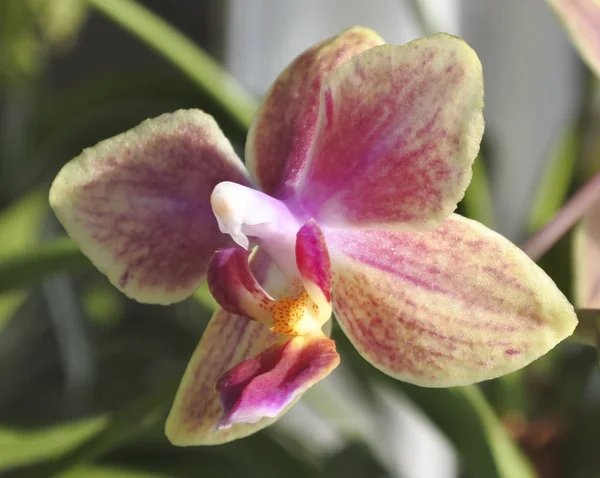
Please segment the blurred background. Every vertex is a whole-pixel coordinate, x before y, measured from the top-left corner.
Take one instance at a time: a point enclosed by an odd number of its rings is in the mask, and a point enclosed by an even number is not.
[[[249,114],[279,72],[302,50],[357,23],[377,30],[389,43],[404,43],[430,32],[444,31],[464,37],[482,59],[486,89],[486,133],[475,188],[461,206],[461,212],[486,223],[518,243],[546,222],[563,202],[595,169],[596,82],[582,65],[544,0],[303,0],[142,0],[0,0],[0,476],[130,477],[448,477],[600,477],[600,381],[595,350],[566,342],[525,370],[479,386],[433,391],[395,382],[361,361],[339,331],[334,331],[343,364],[277,424],[249,438],[223,446],[185,449],[172,447],[163,436],[163,424],[181,374],[215,306],[204,288],[193,298],[172,307],[145,306],[126,299],[88,264],[66,237],[46,205],[49,184],[62,165],[87,146],[132,127],[144,119],[181,108],[201,108],[215,116],[230,139],[242,151]],[[569,297],[571,293],[569,236],[544,257],[542,264]],[[245,88],[223,100],[215,83],[225,74],[196,48],[206,51]],[[551,165],[559,175],[550,192],[540,189]],[[198,45],[188,45],[169,25]]]

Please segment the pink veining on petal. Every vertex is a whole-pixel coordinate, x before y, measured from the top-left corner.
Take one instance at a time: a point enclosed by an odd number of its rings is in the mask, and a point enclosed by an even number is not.
[[[478,149],[483,127],[482,117],[483,95],[481,68],[476,56],[464,42],[447,35],[437,35],[401,46],[381,45],[359,54],[335,70],[324,82],[322,89],[320,118],[311,151],[311,161],[305,165],[304,176],[300,185],[300,200],[321,226],[375,225],[385,223],[423,223],[438,222],[451,213],[462,196],[471,176],[470,167]]]
[[[576,323],[571,306],[548,277],[516,247],[500,236],[471,221],[454,215],[433,231],[405,233],[384,231],[344,231],[326,230],[334,271],[333,307],[340,324],[353,343],[365,358],[388,374],[409,382],[429,386],[447,386],[471,383],[500,375],[519,368],[545,352],[570,333]]]
[[[220,233],[209,203],[209,196],[215,185],[226,180],[246,184],[250,183],[242,164],[212,118],[200,112],[180,111],[147,121],[132,130],[98,144],[65,166],[53,184],[50,196],[52,205],[67,231],[101,271],[106,273],[111,281],[128,295],[144,302],[170,303],[182,299],[193,292],[206,273],[209,258],[216,249],[232,244],[229,238]]]
[[[299,172],[307,159],[318,119],[319,97],[322,82],[325,77],[339,65],[358,53],[384,42],[375,32],[364,28],[354,27],[339,35],[314,46],[299,56],[275,81],[266,96],[255,118],[249,133],[246,151],[247,162],[249,169],[255,176],[263,191],[273,196],[280,198],[288,195],[297,181]]]
[[[210,291],[216,301],[226,310],[234,314],[246,316],[256,319],[257,310],[262,306],[266,312],[272,299],[267,295],[251,272],[248,260],[250,252],[238,247],[218,250],[211,258],[207,277]]]
[[[339,363],[339,356],[336,351],[334,341],[323,336],[310,338],[300,336],[283,343],[276,344],[257,355],[239,364],[227,372],[219,379],[216,389],[219,394],[223,410],[223,414],[218,424],[218,428],[226,428],[236,423],[253,423],[264,417],[274,417],[280,414],[293,400],[300,393],[329,374]]]
[[[310,220],[301,227],[297,234],[296,249],[296,260],[298,269],[303,280],[309,281],[317,285],[323,294],[328,303],[331,299],[331,263],[324,236],[320,228],[314,220]]]

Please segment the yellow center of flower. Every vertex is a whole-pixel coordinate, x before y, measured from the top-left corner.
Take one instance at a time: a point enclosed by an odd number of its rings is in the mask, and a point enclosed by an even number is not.
[[[319,308],[311,299],[305,290],[295,298],[285,297],[270,304],[273,323],[271,331],[290,336],[306,335],[320,330],[322,324],[318,321],[319,315]]]

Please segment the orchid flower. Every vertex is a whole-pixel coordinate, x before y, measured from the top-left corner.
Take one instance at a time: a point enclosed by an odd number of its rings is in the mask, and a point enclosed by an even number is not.
[[[600,308],[600,201],[596,201],[588,210],[576,229],[573,243],[574,249],[574,286],[575,304],[579,307],[595,309]],[[567,32],[582,58],[587,64],[595,75],[600,79],[600,0],[547,0],[563,23]]]
[[[354,27],[303,52],[274,82],[254,119],[246,143],[246,169],[210,115],[193,110],[165,114],[83,152],[63,168],[52,185],[49,199],[61,223],[93,263],[125,294],[141,302],[168,304],[187,298],[205,279],[221,308],[216,311],[188,365],[166,425],[167,436],[177,445],[222,443],[251,434],[275,421],[311,386],[328,375],[341,361],[329,333],[332,309],[339,324],[361,355],[384,373],[421,386],[442,387],[467,384],[500,376],[526,365],[572,333],[576,323],[574,310],[549,277],[512,243],[478,223],[452,213],[466,190],[483,131],[483,89],[481,64],[466,42],[442,33],[400,46],[388,45],[372,30]]]

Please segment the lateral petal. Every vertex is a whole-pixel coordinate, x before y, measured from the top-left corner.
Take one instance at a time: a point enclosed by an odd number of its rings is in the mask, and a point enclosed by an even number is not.
[[[333,308],[340,324],[359,352],[375,366],[393,377],[422,386],[443,387],[468,384],[493,378],[521,368],[545,353],[573,332],[577,322],[573,308],[549,277],[519,249],[504,238],[474,221],[453,215],[439,227],[431,231],[408,233],[381,231],[326,231],[334,272]]]
[[[336,351],[335,342],[323,335],[315,336],[298,336],[284,342],[273,345],[259,354],[242,362],[221,376],[216,387],[220,397],[223,410],[223,415],[217,427],[224,430],[241,423],[256,423],[265,417],[276,418],[292,404],[296,398],[310,387],[327,376],[340,363],[340,358]]]
[[[50,203],[62,225],[99,270],[106,274],[111,282],[128,296],[141,302],[167,304],[182,300],[193,292],[205,277],[209,258],[216,249],[232,244],[228,237],[220,233],[209,203],[210,194],[216,184],[226,180],[249,185],[249,180],[242,164],[212,117],[198,110],[182,110],[146,121],[129,131],[99,143],[65,165],[56,178],[50,190]]]
[[[381,45],[359,54],[340,66],[324,80],[321,93],[318,125],[311,151],[311,160],[306,164],[299,187],[299,200],[322,227],[356,227],[367,228],[422,229],[439,224],[455,209],[471,179],[471,166],[478,151],[483,131],[483,82],[481,65],[475,52],[462,40],[446,34],[438,34],[402,45]]]
[[[251,125],[246,145],[246,163],[249,170],[263,191],[270,195],[280,198],[286,195],[293,188],[298,178],[298,174],[307,158],[316,127],[318,115],[320,90],[323,80],[339,65],[358,53],[384,42],[374,31],[361,27],[354,27],[308,49],[295,59],[277,78],[266,95]]]

